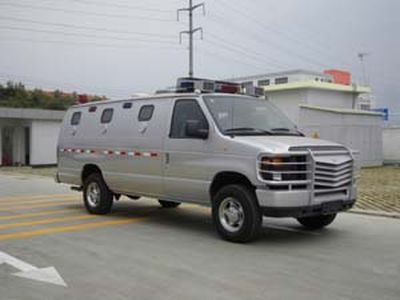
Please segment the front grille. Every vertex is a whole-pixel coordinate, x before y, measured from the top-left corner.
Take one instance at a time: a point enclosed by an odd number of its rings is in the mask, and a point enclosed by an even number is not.
[[[351,153],[346,148],[338,146],[313,146],[303,147],[293,147],[289,149],[289,153],[283,154],[280,156],[270,156],[266,155],[260,158],[258,162],[258,172],[260,179],[264,181],[269,189],[278,191],[287,190],[304,190],[309,189],[313,198],[320,198],[328,201],[342,199],[348,196],[349,194],[353,179],[353,159]]]
[[[289,150],[296,151],[309,151],[312,158],[314,168],[313,177],[313,182],[312,186],[315,196],[341,198],[349,192],[349,187],[351,186],[353,178],[353,159],[351,153],[345,148],[338,146],[315,146],[311,147],[294,147]]]

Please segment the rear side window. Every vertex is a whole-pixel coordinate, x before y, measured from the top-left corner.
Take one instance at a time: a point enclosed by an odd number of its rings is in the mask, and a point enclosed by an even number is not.
[[[82,113],[80,112],[74,112],[71,119],[71,125],[75,126],[79,125]]]
[[[139,112],[138,120],[141,122],[144,121],[149,121],[152,117],[154,109],[154,105],[146,105],[142,106]]]
[[[127,103],[123,103],[123,109],[128,109],[132,108],[132,103],[130,102],[125,102]]]
[[[104,124],[110,123],[112,119],[113,114],[113,110],[112,108],[108,108],[108,109],[103,110],[101,118],[101,123]]]

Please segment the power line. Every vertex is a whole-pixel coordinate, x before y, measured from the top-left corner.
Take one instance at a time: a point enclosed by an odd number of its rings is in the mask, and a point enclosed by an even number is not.
[[[232,58],[227,58],[226,56],[216,52],[207,50],[208,49],[202,49],[202,52],[208,54],[211,59],[212,57],[215,61],[218,56],[219,60],[223,60],[231,64],[232,62],[233,61],[244,66],[250,67],[252,69],[257,69],[265,71],[265,68],[259,67],[253,64],[251,64],[247,63],[240,59]]]
[[[219,5],[221,5],[222,4],[218,2],[222,2],[225,3],[224,8],[225,9],[228,7],[230,10],[241,16],[245,18],[246,20],[251,21],[259,26],[263,29],[280,36],[286,37],[286,39],[291,41],[295,43],[296,45],[300,44],[306,47],[312,51],[324,55],[328,54],[327,53],[326,48],[325,46],[324,51],[322,51],[311,46],[310,44],[304,43],[304,40],[293,37],[285,31],[274,28],[276,27],[266,25],[266,24],[254,18],[254,16],[248,13],[247,13],[243,10],[239,10],[232,5],[232,3],[228,4],[225,0],[220,0],[215,2]]]
[[[168,39],[175,39],[173,35],[165,35],[149,33],[137,32],[128,31],[114,30],[108,28],[102,27],[91,27],[79,25],[68,24],[64,23],[46,22],[29,19],[18,18],[12,17],[6,17],[2,16],[1,15],[0,20],[8,20],[25,23],[44,25],[48,25],[68,28],[81,29],[96,31],[105,32],[117,33],[137,35],[146,36],[151,36]]]
[[[246,57],[251,57],[258,62],[262,61],[276,66],[279,67],[289,67],[289,65],[285,64],[283,64],[277,60],[273,58],[271,58],[267,56],[263,53],[252,50],[241,45],[235,44],[237,43],[232,43],[218,35],[214,35],[213,33],[208,33],[207,35],[211,36],[211,37],[213,41],[212,42],[229,51],[241,54],[245,56]]]
[[[165,19],[153,17],[137,16],[129,15],[113,14],[97,13],[78,10],[51,7],[43,6],[36,6],[27,4],[9,3],[0,3],[0,6],[6,6],[26,9],[27,8],[38,10],[44,10],[76,14],[81,14],[102,17],[125,19],[131,20],[137,19],[149,21],[170,22],[176,22],[172,19]]]
[[[96,1],[86,0],[71,0],[73,1],[80,4],[91,5],[120,8],[127,9],[144,11],[155,12],[171,13],[174,11],[155,8],[151,8],[140,6],[135,6],[124,4],[112,3],[108,3]]]
[[[2,26],[2,29],[4,29],[20,31],[35,32],[40,33],[55,34],[59,34],[69,36],[87,37],[92,38],[108,39],[112,40],[127,41],[132,41],[132,39],[127,38],[99,35],[80,33],[73,33],[61,31],[49,30],[44,30],[22,27],[6,26]],[[135,38],[135,42],[151,43],[160,44],[165,44],[176,45],[176,44],[172,42],[153,40],[146,40]]]
[[[226,24],[225,25],[220,22],[224,20],[221,18],[215,18],[210,15],[209,19],[216,24],[222,25],[224,29],[227,29],[236,34],[241,33],[248,38],[250,37],[258,43],[265,45],[266,44],[269,46],[273,46],[280,49],[288,54],[292,57],[296,57],[308,62],[314,65],[325,68],[326,64],[321,63],[313,59],[303,55],[298,52],[288,49],[265,39],[265,36],[261,35],[257,35],[256,33],[250,31],[246,31],[241,27],[234,23]],[[235,30],[231,29],[235,26]]]
[[[122,44],[124,45],[109,44],[90,42],[86,41],[78,42],[62,40],[35,39],[29,38],[22,38],[13,36],[11,37],[2,37],[0,42],[9,41],[23,42],[36,43],[54,44],[59,45],[66,45],[75,47],[78,46],[90,46],[106,48],[119,49],[123,49],[136,50],[138,49],[143,50],[147,50],[148,46],[145,47],[132,44]],[[157,46],[156,50],[183,51],[185,50],[183,48],[173,47],[163,47]]]

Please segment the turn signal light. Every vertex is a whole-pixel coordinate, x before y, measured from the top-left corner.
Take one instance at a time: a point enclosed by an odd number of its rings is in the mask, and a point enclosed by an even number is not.
[[[283,158],[279,157],[276,157],[272,158],[265,158],[264,157],[263,162],[265,162],[270,164],[279,165],[283,163]]]

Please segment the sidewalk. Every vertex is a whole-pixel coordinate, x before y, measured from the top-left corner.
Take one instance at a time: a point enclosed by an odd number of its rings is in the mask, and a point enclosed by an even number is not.
[[[357,209],[376,211],[381,211],[391,213],[396,213],[400,214],[400,167],[379,167],[375,168],[366,168],[361,170],[361,177],[358,184],[358,198],[355,207]]]

